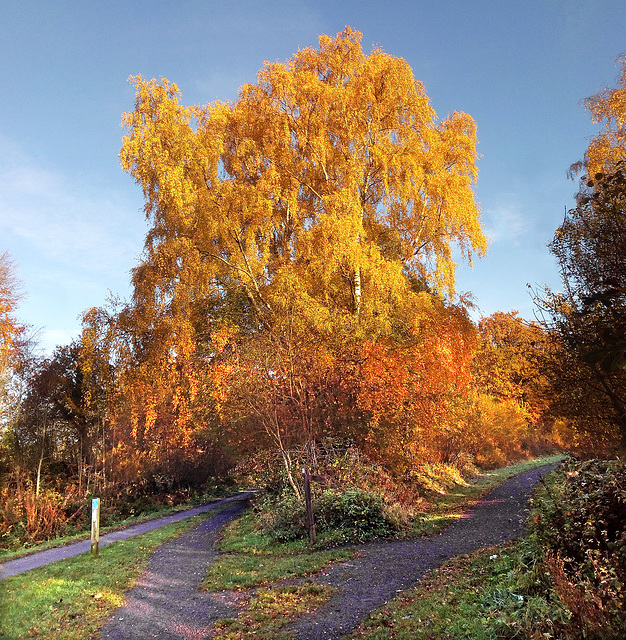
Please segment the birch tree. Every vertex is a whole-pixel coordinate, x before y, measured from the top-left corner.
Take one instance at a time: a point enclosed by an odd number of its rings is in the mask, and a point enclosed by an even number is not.
[[[201,379],[197,371],[214,360],[215,396],[238,371],[247,380],[264,380],[265,389],[245,395],[260,402],[276,445],[282,447],[285,403],[291,403],[305,434],[315,434],[328,419],[327,408],[316,413],[310,408],[330,406],[319,395],[328,385],[337,349],[351,340],[379,338],[413,345],[425,318],[414,310],[428,308],[420,295],[454,296],[455,255],[470,262],[486,248],[472,186],[477,177],[476,126],[470,115],[457,112],[439,121],[420,82],[415,79],[408,63],[377,48],[364,54],[360,33],[347,28],[335,37],[320,36],[319,47],[302,49],[285,62],[265,63],[255,83],[243,86],[236,101],[183,107],[178,87],[167,80],[131,78],[136,90],[135,108],[122,119],[127,131],[120,156],[123,168],[142,186],[149,226],[142,263],[133,272],[133,313],[144,340],[140,355],[158,365],[171,382],[178,374],[187,387],[191,405]],[[259,353],[259,344],[273,345],[272,367],[261,365],[267,358],[243,363],[244,354]],[[305,362],[323,363],[314,384]],[[227,335],[231,357],[227,366],[220,336]],[[255,348],[243,348],[244,342],[262,337]],[[216,408],[228,406],[217,396]],[[279,366],[281,353],[290,356]]]

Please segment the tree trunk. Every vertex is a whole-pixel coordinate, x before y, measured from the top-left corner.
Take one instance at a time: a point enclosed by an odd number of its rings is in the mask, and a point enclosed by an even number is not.
[[[354,312],[357,319],[359,318],[361,305],[362,291],[361,276],[361,272],[360,267],[355,268],[354,281]]]
[[[44,457],[45,447],[46,426],[44,423],[41,451],[37,470],[36,481],[36,496],[38,496],[40,490],[41,470]]]
[[[291,460],[289,452],[281,448],[281,453],[286,471],[288,481],[294,492],[298,500],[302,500],[302,496],[299,488],[293,477],[291,470]]]

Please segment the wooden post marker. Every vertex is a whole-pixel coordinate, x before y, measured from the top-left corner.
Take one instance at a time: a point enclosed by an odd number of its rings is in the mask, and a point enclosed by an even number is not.
[[[312,546],[315,543],[316,535],[313,511],[311,491],[311,476],[307,466],[303,467],[306,510],[306,523],[309,537],[309,541]]]
[[[92,512],[91,535],[91,555],[94,556],[98,555],[99,551],[99,530],[100,508],[100,499],[95,497],[92,501]]]

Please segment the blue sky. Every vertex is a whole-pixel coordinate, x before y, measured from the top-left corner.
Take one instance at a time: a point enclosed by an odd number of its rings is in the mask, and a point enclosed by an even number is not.
[[[235,99],[240,85],[254,80],[264,61],[283,60],[305,46],[316,46],[319,33],[334,35],[348,25],[362,32],[365,51],[377,46],[408,61],[441,118],[458,109],[476,119],[481,157],[476,195],[483,212],[483,228],[491,240],[487,257],[456,273],[459,292],[472,291],[478,308],[474,317],[514,309],[531,320],[534,308],[526,284],[560,286],[555,264],[546,247],[566,208],[572,207],[576,184],[565,178],[568,165],[581,158],[595,129],[580,102],[586,97],[617,82],[617,58],[626,52],[626,3],[621,0],[454,0],[408,1],[219,0],[141,0],[125,1],[3,0],[0,6],[0,251],[8,251],[17,264],[25,295],[19,309],[19,319],[38,330],[43,350],[67,343],[80,332],[80,314],[87,308],[104,304],[109,292],[124,297],[129,294],[129,272],[141,254],[145,229],[140,188],[121,170],[118,158],[122,135],[121,114],[133,108],[133,91],[128,76],[166,77],[179,85],[185,105]]]

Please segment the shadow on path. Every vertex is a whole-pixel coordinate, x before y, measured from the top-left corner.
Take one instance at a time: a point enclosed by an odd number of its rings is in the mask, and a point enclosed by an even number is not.
[[[423,538],[388,542],[374,542],[360,547],[361,555],[346,563],[336,564],[314,578],[316,582],[333,586],[340,589],[339,593],[313,614],[287,627],[299,640],[335,640],[350,632],[371,612],[404,591],[415,586],[424,575],[450,558],[510,540],[523,534],[525,530],[528,500],[539,478],[557,465],[549,465],[526,472],[512,478],[488,493],[479,503],[441,533]]]

